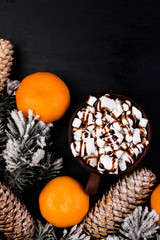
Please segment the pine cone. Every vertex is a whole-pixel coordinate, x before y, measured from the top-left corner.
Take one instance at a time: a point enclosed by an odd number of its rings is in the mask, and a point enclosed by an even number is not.
[[[110,188],[110,190],[106,192],[91,211],[87,215],[84,220],[84,228],[86,233],[96,238],[101,238],[105,237],[110,234],[114,234],[118,230],[119,230],[124,219],[129,213],[133,211],[136,207],[144,202],[145,198],[149,195],[150,189],[155,183],[156,177],[151,171],[146,169],[137,170],[128,176],[129,175],[125,175],[123,179],[118,181],[116,185]]]
[[[31,215],[26,208],[26,206],[22,203],[20,201],[6,186],[1,183],[0,184],[0,232],[3,232],[5,236],[6,236],[10,239],[19,240],[24,239],[26,240],[32,237],[34,233],[34,227],[35,229],[34,221]]]
[[[4,89],[6,80],[7,80],[9,75],[10,75],[9,73],[11,69],[11,67],[13,64],[13,59],[12,55],[14,51],[12,49],[13,47],[10,41],[2,39],[0,39],[0,91],[2,91]]]

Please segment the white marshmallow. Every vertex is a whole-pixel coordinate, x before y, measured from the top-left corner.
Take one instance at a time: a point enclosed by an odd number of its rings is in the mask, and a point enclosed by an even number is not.
[[[148,119],[142,118],[141,118],[139,122],[139,126],[142,127],[146,128],[148,123]]]
[[[124,126],[127,125],[128,125],[128,121],[124,113],[122,113],[121,117],[121,121]]]
[[[133,144],[137,145],[136,144],[140,142],[141,142],[140,129],[136,128],[135,128],[133,132]]]
[[[107,123],[111,123],[115,120],[112,116],[111,118],[111,115],[107,114],[106,112],[103,116],[102,120],[105,121],[109,122]]]
[[[124,139],[124,138],[123,134],[120,133],[119,132],[118,137],[117,141],[116,141],[118,145],[120,145]]]
[[[116,98],[115,101],[116,105],[119,105],[117,104],[122,105],[122,101],[120,99]]]
[[[86,124],[90,124],[93,123],[93,115],[90,111],[87,116],[86,114],[85,122]]]
[[[77,115],[79,119],[82,119],[83,117],[84,111],[82,112],[83,111],[78,111]]]
[[[102,117],[102,113],[100,112],[96,112],[96,114],[94,116],[99,119],[103,118]]]
[[[145,148],[149,143],[149,141],[145,138],[143,138],[141,143]]]
[[[122,134],[115,129],[114,130],[115,132],[112,136],[113,141],[117,144],[120,145],[122,142],[124,138],[123,134]]]
[[[120,149],[119,149],[114,152],[116,153],[114,153],[118,160],[122,155],[123,155],[124,151]]]
[[[80,154],[77,153],[75,144],[72,142],[70,145],[71,150],[74,157],[78,156]]]
[[[110,127],[108,125],[107,123],[106,126],[105,124],[102,130],[102,135],[108,133],[110,131]]]
[[[141,139],[142,138],[143,138],[147,136],[147,132],[146,128],[139,128],[140,132]]]
[[[93,106],[94,104],[97,100],[97,98],[93,96],[89,96],[88,100],[86,101],[88,105]]]
[[[122,124],[120,122],[116,121],[114,122],[113,123],[113,128],[114,128],[118,131],[120,132],[122,128]]]
[[[87,106],[86,109],[89,110],[93,115],[95,112],[95,107]]]
[[[132,113],[139,121],[142,117],[142,112],[139,110],[134,106],[132,106]]]
[[[94,137],[98,137],[102,135],[102,132],[103,130],[101,126],[96,126],[92,132],[92,136]]]
[[[112,166],[112,171],[108,172],[111,174],[118,174],[118,159],[114,159],[113,168]]]
[[[108,155],[110,155],[114,153],[114,152],[111,146],[107,145],[108,146],[105,146],[104,150],[105,148],[105,153]]]
[[[80,156],[82,159],[86,154],[86,141],[82,141],[81,147]]]
[[[127,150],[130,145],[128,142],[125,141],[123,142],[122,143],[120,146],[121,149],[125,151]]]
[[[125,103],[122,104],[124,105],[122,105],[125,112],[129,110],[129,105]]]
[[[132,159],[127,152],[124,152],[122,156],[121,157],[122,160],[130,163],[132,162]]]
[[[126,118],[123,118],[122,121],[122,123],[124,126],[129,124],[128,123],[128,122]]]
[[[92,138],[82,141],[80,155],[82,158],[87,155],[88,156],[93,155],[91,154],[95,154],[96,150],[94,142],[94,140],[95,139]]]
[[[118,119],[117,118],[122,114],[123,110],[120,111],[116,109],[115,108],[112,112],[112,116],[113,114],[114,118]]]
[[[103,121],[99,118],[97,118],[96,121],[96,125],[101,126],[103,125]]]
[[[126,162],[124,160],[120,159],[119,163],[119,167],[121,171],[125,171],[127,167]]]
[[[85,159],[86,163],[93,167],[96,167],[97,165],[97,160],[98,162],[97,158],[97,157],[92,156],[94,157],[91,156],[89,157],[88,157]]]
[[[97,169],[99,172],[103,174],[105,170],[103,164],[101,167],[100,162],[98,162]]]
[[[115,144],[112,144],[111,146],[114,151],[118,149],[119,149],[119,145]]]
[[[95,107],[96,111],[102,112],[101,111],[101,101],[99,100],[98,99]]]
[[[105,137],[103,138],[107,143],[108,144],[114,144],[116,142],[112,139],[112,135],[110,135],[109,131],[106,135],[105,133]]]
[[[96,142],[98,147],[103,148],[103,147],[105,143],[105,141],[100,138],[99,139],[98,137]]]
[[[127,119],[130,126],[133,126],[133,122],[134,123],[132,119],[128,116],[128,118]]]
[[[96,150],[96,156],[99,157],[100,155],[104,155],[105,153],[105,149],[103,148],[99,148],[97,149]]]
[[[115,107],[116,109],[116,105],[115,101],[107,96],[103,96],[98,99],[101,101],[101,106],[102,108],[106,108],[107,110],[111,112],[111,110],[112,112]]]
[[[126,134],[125,139],[127,142],[132,142],[133,138],[133,136],[129,134]]]
[[[72,123],[72,126],[76,128],[79,128],[82,122],[79,118],[75,118]]]
[[[130,158],[131,163],[133,163],[136,158],[136,155],[132,148],[131,147],[127,150],[127,154],[131,157]]]
[[[123,112],[123,109],[121,100],[117,99],[115,101],[116,105],[116,109],[121,112]]]
[[[82,136],[82,131],[83,131],[81,127],[79,130],[78,128],[75,132],[74,130],[73,138],[78,141],[81,140]]]
[[[123,128],[124,133],[127,134],[131,134],[132,130],[133,132],[133,127],[131,130],[131,127],[129,125],[125,125]]]
[[[139,149],[139,153],[142,153],[144,146],[143,145],[139,143],[140,144],[138,144],[135,146]]]
[[[131,102],[129,100],[125,100],[125,101],[129,106],[130,107],[131,106]]]
[[[131,114],[133,112],[129,109],[127,112],[126,110],[126,114],[127,116]]]
[[[78,112],[77,115],[82,122],[86,124],[90,124],[93,123],[93,114],[87,109],[83,108],[83,110]]]
[[[103,164],[104,168],[107,170],[111,170],[112,168],[113,162],[113,158],[108,156],[109,155],[102,155],[101,157],[100,155],[99,163]]]
[[[85,140],[90,138],[91,137],[91,133],[89,131],[85,130],[82,132],[82,139]]]
[[[136,145],[133,145],[133,143],[130,147],[136,156],[137,157],[138,156],[140,152]]]
[[[95,155],[96,151],[96,146],[95,145],[94,138],[89,138],[91,139],[87,139],[86,142],[86,152],[88,156],[93,155],[91,154]]]
[[[91,132],[93,131],[96,125],[97,124],[93,123],[88,125],[87,126],[87,130]]]

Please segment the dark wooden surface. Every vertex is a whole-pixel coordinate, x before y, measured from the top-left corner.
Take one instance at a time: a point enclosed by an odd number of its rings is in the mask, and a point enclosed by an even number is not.
[[[79,105],[91,94],[95,94],[101,92],[115,92],[126,95],[134,100],[144,108],[150,120],[152,129],[152,142],[150,151],[142,163],[157,174],[157,178],[159,183],[160,171],[160,140],[159,142],[160,130],[159,112],[160,106],[160,2],[156,1],[98,0],[71,0],[65,1],[57,0],[0,0],[0,38],[8,39],[13,42],[15,52],[14,57],[15,58],[11,78],[21,80],[26,76],[32,73],[40,71],[48,71],[56,74],[64,80],[70,89],[71,95],[71,104],[70,108],[64,117],[54,124],[53,137],[54,144],[53,151],[64,158],[64,166],[63,175],[69,175],[75,178],[85,185],[89,175],[75,160],[72,155],[68,143],[68,125],[72,114]],[[111,184],[111,180],[103,179],[99,190],[103,192],[107,184]]]

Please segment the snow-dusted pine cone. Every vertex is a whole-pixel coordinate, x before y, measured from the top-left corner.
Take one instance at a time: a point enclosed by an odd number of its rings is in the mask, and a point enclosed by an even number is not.
[[[130,174],[125,176],[121,179],[120,179],[116,185],[111,187],[109,191],[106,192],[94,207],[87,215],[84,220],[84,228],[86,233],[96,238],[103,238],[110,234],[114,234],[118,230],[119,230],[122,223],[125,217],[131,212],[139,205],[142,204],[151,191],[150,188],[154,185],[156,178],[155,174],[151,173],[153,172],[144,168],[140,169],[142,170],[137,170]]]
[[[9,40],[0,39],[0,90],[1,92],[4,88],[6,84],[5,83],[8,78],[10,70],[11,70],[11,66],[13,65],[13,58],[12,56],[14,51],[12,50],[13,46]]]
[[[0,183],[0,232],[3,232],[5,236],[6,236],[10,239],[19,240],[26,240],[32,237],[34,233],[35,226],[34,221],[31,215],[24,204],[20,202],[20,200],[11,192],[9,188],[7,188],[4,184]]]

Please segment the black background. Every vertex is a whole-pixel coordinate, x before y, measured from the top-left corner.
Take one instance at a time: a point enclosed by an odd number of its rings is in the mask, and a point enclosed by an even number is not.
[[[0,38],[8,39],[14,44],[14,65],[11,74],[11,79],[16,79],[21,80],[26,76],[32,73],[40,71],[48,71],[56,74],[65,81],[70,90],[71,96],[71,105],[65,116],[60,120],[54,124],[53,137],[54,144],[53,149],[57,155],[63,157],[64,163],[63,175],[69,175],[77,179],[85,186],[89,175],[74,159],[71,153],[68,143],[68,125],[71,115],[78,106],[91,95],[101,92],[117,92],[128,96],[133,99],[143,107],[149,116],[152,128],[152,142],[150,151],[142,163],[152,170],[157,176],[157,183],[159,182],[160,172],[160,142],[159,138],[160,134],[160,122],[159,118],[160,100],[159,86],[160,76],[160,1],[96,0],[69,0],[65,1],[57,0],[42,0],[36,1],[32,0],[0,0]],[[112,181],[105,178],[101,183],[100,190],[106,188],[108,182]]]

